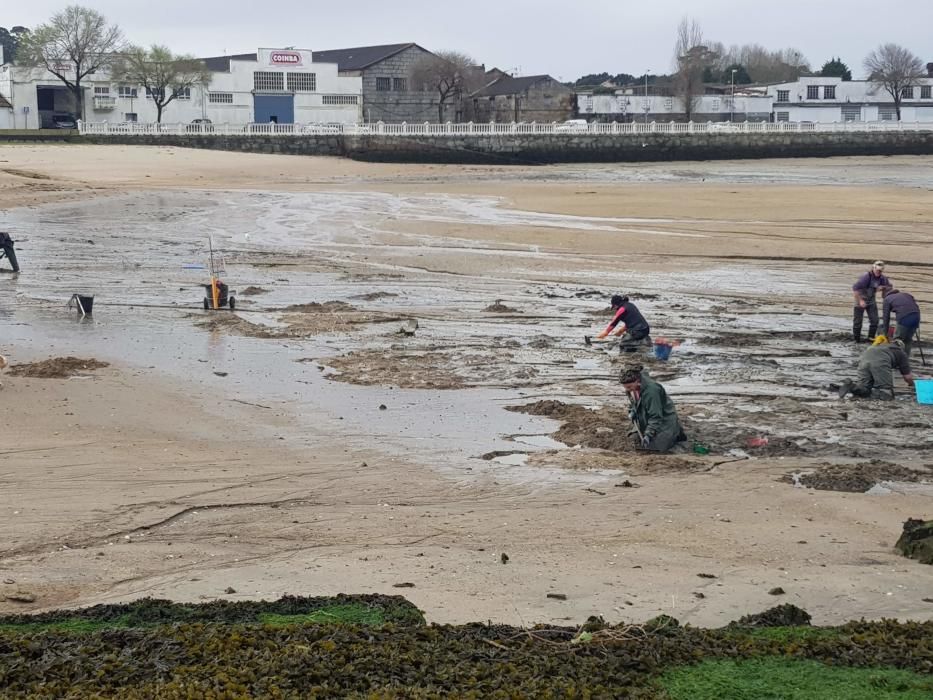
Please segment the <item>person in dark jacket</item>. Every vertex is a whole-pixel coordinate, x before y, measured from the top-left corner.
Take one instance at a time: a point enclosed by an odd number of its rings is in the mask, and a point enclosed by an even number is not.
[[[615,295],[611,299],[611,307],[614,314],[613,318],[604,330],[597,335],[596,339],[603,339],[612,333],[622,337],[619,342],[621,352],[636,352],[640,346],[650,347],[650,326],[636,306],[631,302],[627,296]]]
[[[19,272],[19,267],[14,247],[14,242],[8,233],[0,231],[0,258],[6,257],[10,262],[13,272]]]
[[[892,311],[896,318],[896,327],[893,339],[898,339],[904,342],[906,355],[910,356],[913,339],[917,333],[921,320],[920,309],[913,296],[895,289],[884,289],[883,294],[883,329],[887,336],[890,325]]]
[[[903,341],[895,340],[890,343],[879,337],[879,342],[863,352],[859,360],[858,371],[858,378],[855,382],[848,380],[840,387],[839,396],[843,398],[850,393],[857,397],[884,400],[894,400],[893,369],[898,369],[909,386],[913,386],[914,380]]]
[[[876,297],[878,289],[892,286],[890,280],[884,275],[885,263],[881,261],[875,261],[871,269],[860,277],[852,287],[855,304],[853,312],[853,336],[856,343],[861,342],[861,331],[864,317],[866,311],[869,319],[868,338],[869,343],[876,337],[879,320]]]
[[[678,443],[687,439],[679,422],[674,405],[662,385],[653,380],[641,366],[622,369],[620,376],[620,382],[626,390],[630,404],[629,416],[634,426],[634,432],[638,434],[639,445],[642,449],[658,452],[668,452]]]

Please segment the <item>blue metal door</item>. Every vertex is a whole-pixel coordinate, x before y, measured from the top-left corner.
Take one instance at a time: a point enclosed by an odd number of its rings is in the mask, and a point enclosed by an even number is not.
[[[255,94],[254,99],[254,123],[267,123],[271,121],[281,124],[294,123],[294,95],[265,95]]]

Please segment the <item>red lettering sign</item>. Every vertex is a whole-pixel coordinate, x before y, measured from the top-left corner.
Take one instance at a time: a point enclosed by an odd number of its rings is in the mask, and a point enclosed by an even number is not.
[[[270,63],[273,65],[302,65],[302,57],[299,52],[291,51],[273,51],[270,55]]]

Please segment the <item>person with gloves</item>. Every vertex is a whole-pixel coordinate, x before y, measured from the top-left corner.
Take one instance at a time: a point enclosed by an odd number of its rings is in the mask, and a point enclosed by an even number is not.
[[[857,397],[890,401],[895,398],[892,370],[897,369],[909,386],[914,386],[914,378],[902,340],[897,339],[889,343],[885,336],[879,335],[874,344],[863,352],[859,360],[858,369],[858,377],[856,381],[846,380],[839,390],[839,397],[843,398],[850,393]]]
[[[892,311],[896,319],[896,329],[891,340],[896,339],[903,341],[905,353],[910,356],[913,339],[917,333],[921,321],[920,308],[912,295],[895,289],[885,288],[883,292],[883,328],[886,335],[890,326]]]
[[[629,416],[633,424],[641,449],[657,452],[668,452],[678,443],[687,439],[679,421],[674,405],[662,385],[653,380],[641,366],[622,369],[619,382],[624,386],[630,403]]]
[[[631,302],[627,296],[615,295],[611,299],[611,308],[614,313],[613,318],[604,330],[597,335],[597,339],[604,339],[611,334],[621,337],[619,342],[620,352],[636,352],[640,346],[650,347],[650,326],[636,306]]]

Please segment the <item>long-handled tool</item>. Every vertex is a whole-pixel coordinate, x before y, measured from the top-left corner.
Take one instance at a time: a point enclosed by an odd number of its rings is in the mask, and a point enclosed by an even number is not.
[[[915,335],[917,342],[917,347],[921,357],[922,364],[925,368],[927,365],[923,352],[922,346],[922,342],[919,335],[919,329],[915,329]]]

